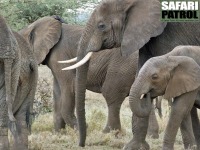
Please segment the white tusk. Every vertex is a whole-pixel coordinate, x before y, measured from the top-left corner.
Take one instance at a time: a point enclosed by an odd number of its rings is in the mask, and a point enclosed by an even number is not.
[[[87,62],[90,58],[92,56],[93,52],[89,52],[82,60],[73,65],[62,69],[63,70],[70,70],[75,69],[81,66]]]
[[[145,94],[142,94],[140,98],[140,99],[144,99],[143,98]]]
[[[58,63],[69,63],[76,62],[77,61],[77,57],[74,58],[69,60],[62,61],[58,61]]]

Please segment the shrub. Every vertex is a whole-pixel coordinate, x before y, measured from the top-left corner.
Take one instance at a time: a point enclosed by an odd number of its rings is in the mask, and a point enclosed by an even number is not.
[[[52,84],[45,78],[39,78],[38,82],[37,89],[34,102],[34,112],[36,116],[42,113],[42,114],[50,112],[52,112],[53,108],[52,91]]]
[[[96,3],[101,0],[36,0],[0,0],[0,14],[4,16],[11,27],[13,29],[17,31],[21,29],[39,18],[46,16],[57,15],[61,16],[67,22],[71,24],[75,23],[82,24],[84,23],[78,21],[76,17],[77,10],[76,9],[80,7],[84,4],[88,2]]]

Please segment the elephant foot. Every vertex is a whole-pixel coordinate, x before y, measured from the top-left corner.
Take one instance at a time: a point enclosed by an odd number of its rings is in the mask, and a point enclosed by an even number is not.
[[[149,150],[150,148],[149,144],[145,141],[143,142],[134,141],[133,138],[131,141],[124,146],[123,150]]]
[[[76,124],[74,124],[73,128],[74,130],[78,130],[78,125]],[[86,127],[87,127],[87,126],[86,125]]]
[[[194,150],[199,150],[196,144],[197,143],[192,143],[194,144],[190,144],[186,146],[184,146],[185,149]]]
[[[192,145],[194,146],[190,146],[187,148],[184,149],[191,150],[199,150],[196,145]],[[162,150],[174,150],[173,146],[169,147],[165,146],[163,146]]]
[[[156,132],[148,132],[147,135],[152,138],[154,139],[158,139],[159,138],[159,134]]]
[[[189,149],[194,150],[198,150],[198,149],[197,145],[192,145],[194,146],[189,147]]]
[[[70,124],[68,125],[75,130],[78,130],[77,120],[74,116],[74,118],[70,119],[69,123],[66,124]]]
[[[112,130],[104,129],[102,132],[105,134],[112,132],[112,133],[116,138],[120,138],[124,136],[125,135],[123,131],[121,130]]]
[[[9,144],[8,137],[6,136],[0,136],[0,150],[9,150]]]
[[[109,126],[106,126],[103,130],[102,132],[105,133],[110,133],[111,129]]]
[[[197,146],[197,150],[200,150],[200,145],[198,143]]]
[[[26,146],[20,143],[16,144],[15,143],[11,149],[12,150],[28,150],[28,146]]]
[[[116,136],[122,132],[120,129],[112,129],[108,127],[106,127],[101,131],[106,134],[112,132],[110,131],[114,131],[116,134],[115,133]]]
[[[185,147],[184,149],[189,150],[199,150],[197,146],[198,145],[193,145],[191,146],[186,147],[188,148]],[[168,146],[164,145],[163,144],[162,150],[174,150],[174,149],[173,145]]]
[[[112,131],[116,131],[120,132],[121,130],[121,126],[107,125],[106,125],[103,130],[102,132],[105,133],[110,133]]]

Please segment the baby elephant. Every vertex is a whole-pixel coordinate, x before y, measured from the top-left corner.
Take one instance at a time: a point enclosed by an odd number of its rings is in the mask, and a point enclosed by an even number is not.
[[[176,135],[179,127],[180,127],[182,135],[184,145],[185,149],[191,148],[196,145],[192,127],[191,120],[190,112],[195,102],[196,97],[199,90],[200,84],[200,47],[196,46],[178,46],[172,51],[162,56],[152,58],[147,61],[141,69],[134,83],[131,88],[130,95],[130,106],[133,111],[140,110],[141,112],[148,108],[151,103],[150,99],[154,98],[163,94],[165,99],[169,99],[173,98],[174,100],[172,103],[170,117],[166,129],[163,144],[163,150],[172,150],[174,145]],[[133,146],[132,140],[124,149],[128,149]],[[136,109],[134,101],[138,100],[141,99],[139,104]],[[146,104],[146,107],[142,106]]]
[[[37,64],[33,53],[30,48],[28,44],[22,36],[15,32],[10,30],[5,21],[0,15],[0,77],[0,150],[6,150],[10,149],[8,139],[8,125],[11,132],[14,137],[14,144],[11,149],[22,150],[28,150],[28,127],[30,127],[29,117],[32,110],[33,102],[36,89],[37,81]]]

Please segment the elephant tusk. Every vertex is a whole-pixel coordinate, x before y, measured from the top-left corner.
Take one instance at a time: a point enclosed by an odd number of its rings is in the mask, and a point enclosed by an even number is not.
[[[69,60],[62,61],[58,61],[58,63],[69,63],[76,62],[77,61],[77,57],[74,58]]]
[[[143,98],[145,94],[142,94],[140,98],[140,100],[143,99]]]
[[[70,70],[75,69],[81,66],[87,62],[90,58],[92,56],[93,52],[89,52],[82,60],[73,65],[62,69],[63,70]]]

